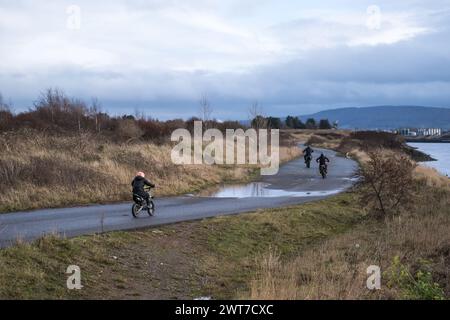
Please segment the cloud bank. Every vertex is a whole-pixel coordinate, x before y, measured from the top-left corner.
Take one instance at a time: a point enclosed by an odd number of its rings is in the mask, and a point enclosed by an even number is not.
[[[61,87],[70,95],[88,99],[94,95],[101,100],[105,108],[114,113],[129,113],[137,109],[157,118],[186,117],[198,112],[197,101],[206,94],[215,108],[215,115],[220,118],[244,118],[249,103],[258,100],[267,113],[276,115],[309,113],[331,107],[387,104],[449,106],[450,96],[450,3],[446,1],[403,1],[397,4],[385,0],[374,3],[366,1],[326,1],[307,5],[294,0],[274,1],[157,0],[149,1],[64,1],[23,0],[11,2],[0,0],[0,93],[12,100],[17,110],[31,106],[40,91],[48,87]]]

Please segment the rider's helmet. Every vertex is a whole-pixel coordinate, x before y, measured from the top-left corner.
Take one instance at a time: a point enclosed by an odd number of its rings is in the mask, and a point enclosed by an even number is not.
[[[324,157],[324,155],[325,154],[321,153],[321,157]]]
[[[144,172],[137,172],[136,176],[139,176],[144,178],[145,176]]]

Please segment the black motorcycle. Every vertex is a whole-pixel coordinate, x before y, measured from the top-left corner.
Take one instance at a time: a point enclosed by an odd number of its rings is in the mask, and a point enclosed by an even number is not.
[[[323,164],[319,166],[319,171],[323,179],[325,179],[327,175],[327,166],[324,164]]]
[[[307,168],[310,168],[311,162],[312,160],[312,156],[308,155],[310,156],[305,156],[305,163]]]
[[[140,213],[145,210],[148,214],[149,216],[153,216],[155,211],[155,205],[153,201],[154,198],[152,194],[149,189],[145,190],[149,192],[150,199],[148,205],[146,200],[141,196],[137,194],[133,194],[133,199],[134,203],[132,206],[132,214],[134,218],[137,218]]]

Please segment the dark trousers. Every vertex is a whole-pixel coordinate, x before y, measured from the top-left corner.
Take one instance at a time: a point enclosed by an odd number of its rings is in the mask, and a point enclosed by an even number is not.
[[[137,192],[136,194],[143,198],[146,202],[148,206],[150,203],[150,197],[149,193],[148,193],[144,191],[140,192]]]

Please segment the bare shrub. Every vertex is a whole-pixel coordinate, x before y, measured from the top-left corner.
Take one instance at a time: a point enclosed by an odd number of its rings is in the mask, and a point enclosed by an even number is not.
[[[400,208],[408,204],[412,201],[415,184],[413,173],[416,166],[406,155],[380,150],[378,152],[372,151],[368,153],[369,158],[368,162],[363,165],[359,171],[360,176],[363,178],[363,185],[361,199],[363,205],[367,206],[372,214],[378,218],[383,218],[395,215]]]
[[[344,233],[331,238],[317,245],[309,246],[296,257],[281,260],[276,251],[269,250],[267,254],[257,259],[257,271],[249,286],[249,291],[241,298],[263,299],[431,299],[427,294],[427,289],[436,289],[438,284],[443,290],[446,297],[450,297],[450,207],[448,206],[450,193],[434,188],[423,188],[421,194],[421,200],[415,206],[413,214],[403,215],[398,219],[390,219],[385,222],[367,221]],[[366,288],[367,275],[366,270],[368,266],[374,264],[379,265],[382,271],[382,290],[371,291]],[[395,260],[399,261],[403,267],[400,274],[392,274]],[[425,281],[416,275],[428,271],[431,278]],[[401,281],[404,276],[408,277],[408,284]],[[411,281],[415,286],[411,287]]]
[[[267,128],[267,120],[265,116],[262,108],[256,100],[251,106],[248,111],[250,118],[251,125],[254,129],[258,130],[263,128]]]
[[[5,101],[4,103],[3,97],[0,92],[0,128],[8,128],[13,118],[13,113],[12,115],[11,107]]]
[[[143,131],[141,129],[136,123],[134,120],[130,119],[125,119],[120,121],[116,130],[116,133],[119,139],[124,140],[128,142],[139,139],[143,135]]]
[[[305,143],[308,145],[319,145],[326,142],[327,140],[327,139],[318,135],[314,134],[308,139],[309,140]]]
[[[18,184],[17,176],[20,176],[24,172],[26,168],[21,162],[16,159],[4,158],[6,159],[0,159],[0,181],[3,181],[0,185],[0,191],[3,192],[10,188],[14,187]]]
[[[97,181],[103,181],[107,178],[103,173],[94,171],[90,168],[67,162],[57,158],[43,157],[32,157],[26,171],[22,169],[22,175],[16,176],[23,181],[28,180],[37,186],[46,186],[53,187],[66,186],[71,187],[95,185]]]

